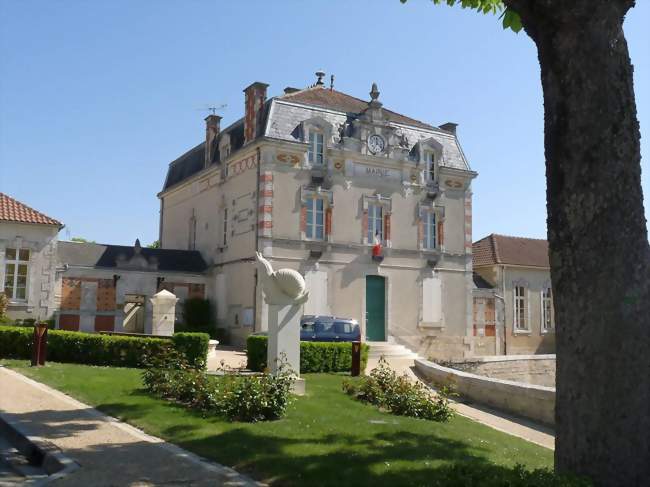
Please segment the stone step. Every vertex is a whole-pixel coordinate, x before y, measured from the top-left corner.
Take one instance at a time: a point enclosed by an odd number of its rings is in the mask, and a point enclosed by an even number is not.
[[[383,356],[387,358],[410,358],[414,359],[419,358],[418,354],[413,352],[405,346],[394,343],[386,342],[366,342],[370,347],[369,354],[369,358],[375,358],[377,359]]]

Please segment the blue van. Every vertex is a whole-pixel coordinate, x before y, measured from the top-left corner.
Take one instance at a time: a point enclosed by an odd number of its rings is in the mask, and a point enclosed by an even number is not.
[[[338,342],[345,342],[360,341],[361,337],[359,324],[356,320],[352,319],[321,315],[305,315],[301,318],[300,329],[300,337],[301,341]]]

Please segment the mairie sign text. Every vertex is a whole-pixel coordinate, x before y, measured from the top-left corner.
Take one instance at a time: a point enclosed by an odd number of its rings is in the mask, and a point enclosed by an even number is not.
[[[393,169],[374,166],[367,165],[365,164],[353,163],[352,168],[353,177],[359,177],[371,178],[394,181],[401,181],[401,172],[397,170]]]

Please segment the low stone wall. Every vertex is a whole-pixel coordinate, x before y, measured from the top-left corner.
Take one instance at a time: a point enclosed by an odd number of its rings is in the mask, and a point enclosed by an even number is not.
[[[556,357],[553,353],[548,355],[525,355],[478,357],[450,362],[450,367],[466,372],[491,378],[520,382],[548,387],[555,387]]]
[[[446,385],[453,386],[455,390],[462,398],[549,425],[554,425],[555,397],[555,388],[524,383],[490,378],[442,366],[426,360],[415,360],[415,368],[420,375],[436,385]]]

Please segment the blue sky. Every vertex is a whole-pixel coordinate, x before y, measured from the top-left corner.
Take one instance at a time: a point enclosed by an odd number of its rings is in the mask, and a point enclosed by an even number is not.
[[[203,105],[227,103],[222,127],[242,116],[244,87],[256,80],[270,83],[269,95],[281,94],[285,86],[303,87],[314,82],[317,69],[336,74],[335,88],[367,100],[372,81],[377,81],[384,106],[435,125],[450,121],[458,123],[459,137],[473,169],[480,173],[474,184],[474,240],[492,232],[546,238],[546,226],[542,99],[536,50],[527,35],[503,31],[497,18],[417,0],[402,5],[398,0],[336,1],[249,1],[113,0],[109,2],[0,0],[0,190],[66,223],[60,238],[79,236],[105,243],[131,244],[137,236],[145,243],[157,239],[159,205],[156,195],[162,186],[168,163],[204,138]],[[642,155],[647,159],[650,149],[646,136],[650,123],[650,2],[640,1],[624,23],[635,72],[635,84],[642,139]],[[650,191],[647,161],[643,160],[645,194]]]

